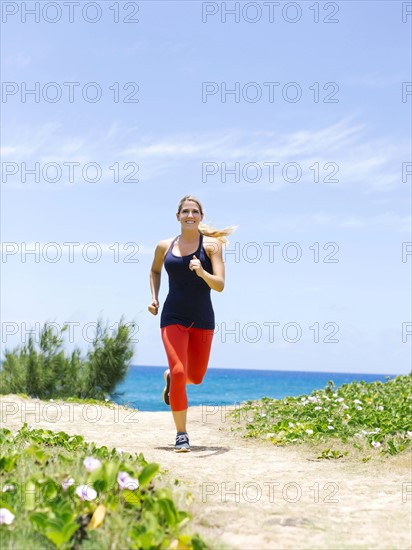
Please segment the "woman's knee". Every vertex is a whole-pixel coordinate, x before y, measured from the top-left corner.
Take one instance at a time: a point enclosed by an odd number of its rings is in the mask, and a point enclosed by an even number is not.
[[[186,376],[184,368],[179,369],[178,368],[171,370],[171,377],[170,394],[169,394],[171,410],[174,411],[178,411],[187,409],[188,405],[186,391]]]
[[[194,372],[190,373],[190,382],[195,385],[198,385],[202,383],[204,377],[204,373],[192,373]]]
[[[184,385],[186,381],[186,377],[185,372],[183,366],[181,367],[183,368],[177,368],[171,369],[171,384],[174,385],[181,386],[179,385]]]

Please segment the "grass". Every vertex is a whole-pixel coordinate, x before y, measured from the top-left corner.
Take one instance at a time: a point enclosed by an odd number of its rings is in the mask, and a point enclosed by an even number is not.
[[[345,447],[349,446],[361,451],[396,455],[411,448],[412,438],[412,374],[396,377],[383,383],[379,381],[371,383],[355,382],[336,388],[331,380],[324,390],[315,390],[310,394],[278,400],[267,398],[257,401],[248,401],[231,413],[232,420],[241,424],[231,429],[241,432],[244,437],[268,440],[277,445],[309,443],[318,449],[320,444],[328,445],[317,458],[334,459],[341,458],[350,452],[331,448],[340,443]]]
[[[53,548],[95,550],[104,548],[155,549],[169,548],[203,550],[206,546],[199,536],[187,534],[186,529],[191,518],[187,512],[177,507],[170,487],[162,482],[159,464],[146,462],[143,455],[132,454],[89,444],[81,436],[39,429],[31,429],[25,424],[16,434],[7,429],[0,430],[0,508],[14,515],[10,524],[4,523],[0,526],[1,549]]]

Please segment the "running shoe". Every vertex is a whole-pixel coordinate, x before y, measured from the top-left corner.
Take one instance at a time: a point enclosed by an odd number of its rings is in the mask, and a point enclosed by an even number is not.
[[[169,395],[170,389],[170,373],[168,369],[167,371],[166,370],[167,374],[165,381],[166,385],[164,389],[162,394],[162,398],[164,402],[166,405],[170,405]]]
[[[174,448],[176,452],[187,452],[191,451],[189,441],[188,434],[185,432],[178,432],[176,436],[176,441],[175,446]]]

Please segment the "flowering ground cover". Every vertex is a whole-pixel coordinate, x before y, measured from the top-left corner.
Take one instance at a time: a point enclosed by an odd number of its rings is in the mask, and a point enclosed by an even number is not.
[[[121,548],[156,549],[167,548],[200,550],[206,547],[198,535],[184,534],[185,527],[190,520],[189,514],[177,508],[170,488],[162,482],[158,463],[147,463],[142,454],[136,455],[87,443],[82,436],[31,428],[25,424],[18,432],[14,433],[7,429],[0,429],[0,529],[1,547],[5,549],[38,548],[86,549]]]
[[[250,438],[264,438],[276,444],[307,442],[347,443],[360,450],[373,450],[394,455],[411,448],[412,436],[412,374],[396,377],[383,383],[379,381],[371,383],[355,382],[336,388],[331,380],[324,390],[315,390],[311,394],[277,400],[268,398],[244,403],[232,413],[232,419],[242,424],[232,429],[242,431],[243,435]],[[339,458],[343,455],[338,451],[327,447],[318,458]]]

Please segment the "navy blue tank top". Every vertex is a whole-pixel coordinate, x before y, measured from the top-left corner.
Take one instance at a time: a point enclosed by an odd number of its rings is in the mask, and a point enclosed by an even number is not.
[[[162,310],[160,322],[161,327],[178,324],[188,327],[206,329],[215,329],[214,313],[211,301],[210,293],[211,289],[204,280],[197,275],[195,271],[188,268],[194,253],[200,261],[202,266],[208,273],[213,274],[212,264],[203,247],[203,236],[200,232],[199,246],[196,252],[182,257],[175,256],[172,252],[177,236],[172,242],[164,258],[164,265],[169,278],[169,291]]]

